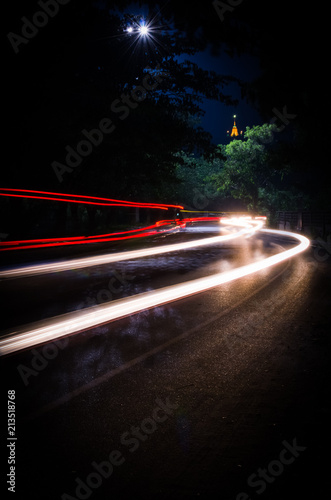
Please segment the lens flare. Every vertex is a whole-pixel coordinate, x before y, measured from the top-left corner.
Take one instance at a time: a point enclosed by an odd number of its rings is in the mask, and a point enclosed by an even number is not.
[[[149,31],[147,26],[146,25],[142,25],[139,29],[140,34],[144,36],[145,35],[147,35]]]

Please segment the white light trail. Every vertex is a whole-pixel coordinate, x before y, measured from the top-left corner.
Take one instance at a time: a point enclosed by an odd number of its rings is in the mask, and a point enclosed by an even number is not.
[[[45,264],[39,264],[19,267],[0,271],[0,278],[9,278],[36,275],[82,268],[96,266],[115,262],[140,258],[158,255],[165,253],[186,250],[192,248],[220,243],[246,235],[256,231],[263,225],[263,222],[259,222],[254,225],[250,224],[243,220],[237,219],[228,219],[220,222],[224,224],[243,228],[235,233],[207,238],[188,242],[130,251],[83,258],[73,259],[67,260],[63,262],[56,262]]]
[[[77,333],[120,318],[134,314],[140,311],[165,304],[218,286],[270,267],[288,259],[307,249],[310,241],[304,236],[291,232],[263,229],[263,232],[294,238],[300,242],[294,247],[260,261],[225,272],[218,273],[214,275],[171,286],[119,300],[110,304],[105,304],[80,311],[52,318],[46,322],[41,323],[19,332],[14,333],[0,340],[0,353],[4,355],[39,344],[47,342],[71,334]]]

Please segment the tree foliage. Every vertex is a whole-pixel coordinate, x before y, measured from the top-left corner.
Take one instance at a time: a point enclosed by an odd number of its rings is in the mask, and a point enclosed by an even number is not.
[[[202,100],[206,98],[233,104],[232,98],[226,94],[225,88],[231,77],[204,70],[187,59],[202,47],[198,40],[172,24],[167,12],[151,4],[149,15],[161,29],[154,31],[152,37],[144,39],[127,32],[128,23],[139,23],[139,17],[115,10],[116,2],[73,2],[42,32],[26,46],[22,46],[16,59],[9,57],[8,72],[8,85],[13,90],[19,81],[25,81],[10,104],[10,114],[6,119],[9,126],[15,127],[15,136],[9,136],[8,147],[11,153],[3,177],[3,184],[25,188],[87,193],[143,200],[156,200],[162,197],[161,189],[166,177],[170,182],[175,174],[175,154],[183,149],[200,153],[211,150],[211,136],[198,125],[203,114]],[[65,164],[67,146],[75,150],[80,141],[86,139],[81,131],[95,129],[103,118],[111,119],[117,130],[105,136],[101,144],[94,148],[73,171],[64,174],[61,186],[51,166],[54,161]],[[146,67],[154,75],[160,77],[160,83],[135,101],[130,97],[146,78]],[[122,106],[123,95],[132,101],[127,114],[114,112],[114,102],[118,101],[117,110]],[[56,44],[54,40],[55,23],[57,31]]]
[[[212,176],[219,192],[224,196],[230,196],[243,202],[249,211],[256,213],[260,211],[267,211],[270,215],[277,210],[290,209],[297,209],[307,202],[307,198],[298,190],[292,187],[287,181],[290,169],[288,164],[276,164],[274,159],[278,157],[279,142],[274,138],[278,128],[271,124],[265,124],[261,126],[247,127],[244,136],[244,140],[233,140],[222,148],[226,158],[220,173]]]
[[[267,185],[274,173],[267,166],[267,153],[266,146],[260,141],[270,137],[273,127],[270,125],[266,125],[252,129],[247,128],[244,134],[244,140],[234,140],[225,146],[224,151],[226,158],[221,172],[213,177],[220,192],[225,195],[241,200],[246,204],[248,209],[257,212],[259,205],[259,189]]]
[[[183,151],[177,154],[176,169],[177,184],[172,188],[175,198],[173,199],[182,204],[188,209],[195,211],[202,211],[210,209],[216,210],[220,197],[215,184],[209,179],[214,175],[218,174],[221,170],[222,162],[220,155],[206,157],[202,155],[198,157],[193,154],[188,154]]]

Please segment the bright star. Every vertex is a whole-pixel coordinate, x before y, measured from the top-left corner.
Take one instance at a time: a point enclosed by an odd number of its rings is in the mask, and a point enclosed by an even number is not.
[[[148,33],[148,27],[145,25],[144,25],[140,27],[139,30],[141,35],[147,35]]]

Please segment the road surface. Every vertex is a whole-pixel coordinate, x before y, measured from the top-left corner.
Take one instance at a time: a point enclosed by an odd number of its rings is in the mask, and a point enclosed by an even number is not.
[[[8,391],[15,390],[15,431],[17,440],[7,440],[15,454],[15,485],[18,498],[26,498],[27,490],[37,499],[68,499],[72,498],[125,499],[268,499],[316,498],[322,498],[328,494],[328,464],[324,457],[330,445],[330,393],[330,266],[328,261],[317,261],[310,248],[303,254],[271,268],[195,295],[118,320],[66,338],[6,356],[1,359],[5,381],[3,402]],[[29,322],[110,300],[223,271],[273,255],[292,246],[285,240],[265,234],[224,245],[186,251],[182,254],[157,256],[127,265],[122,263],[49,276],[38,276],[1,282],[6,330]]]

